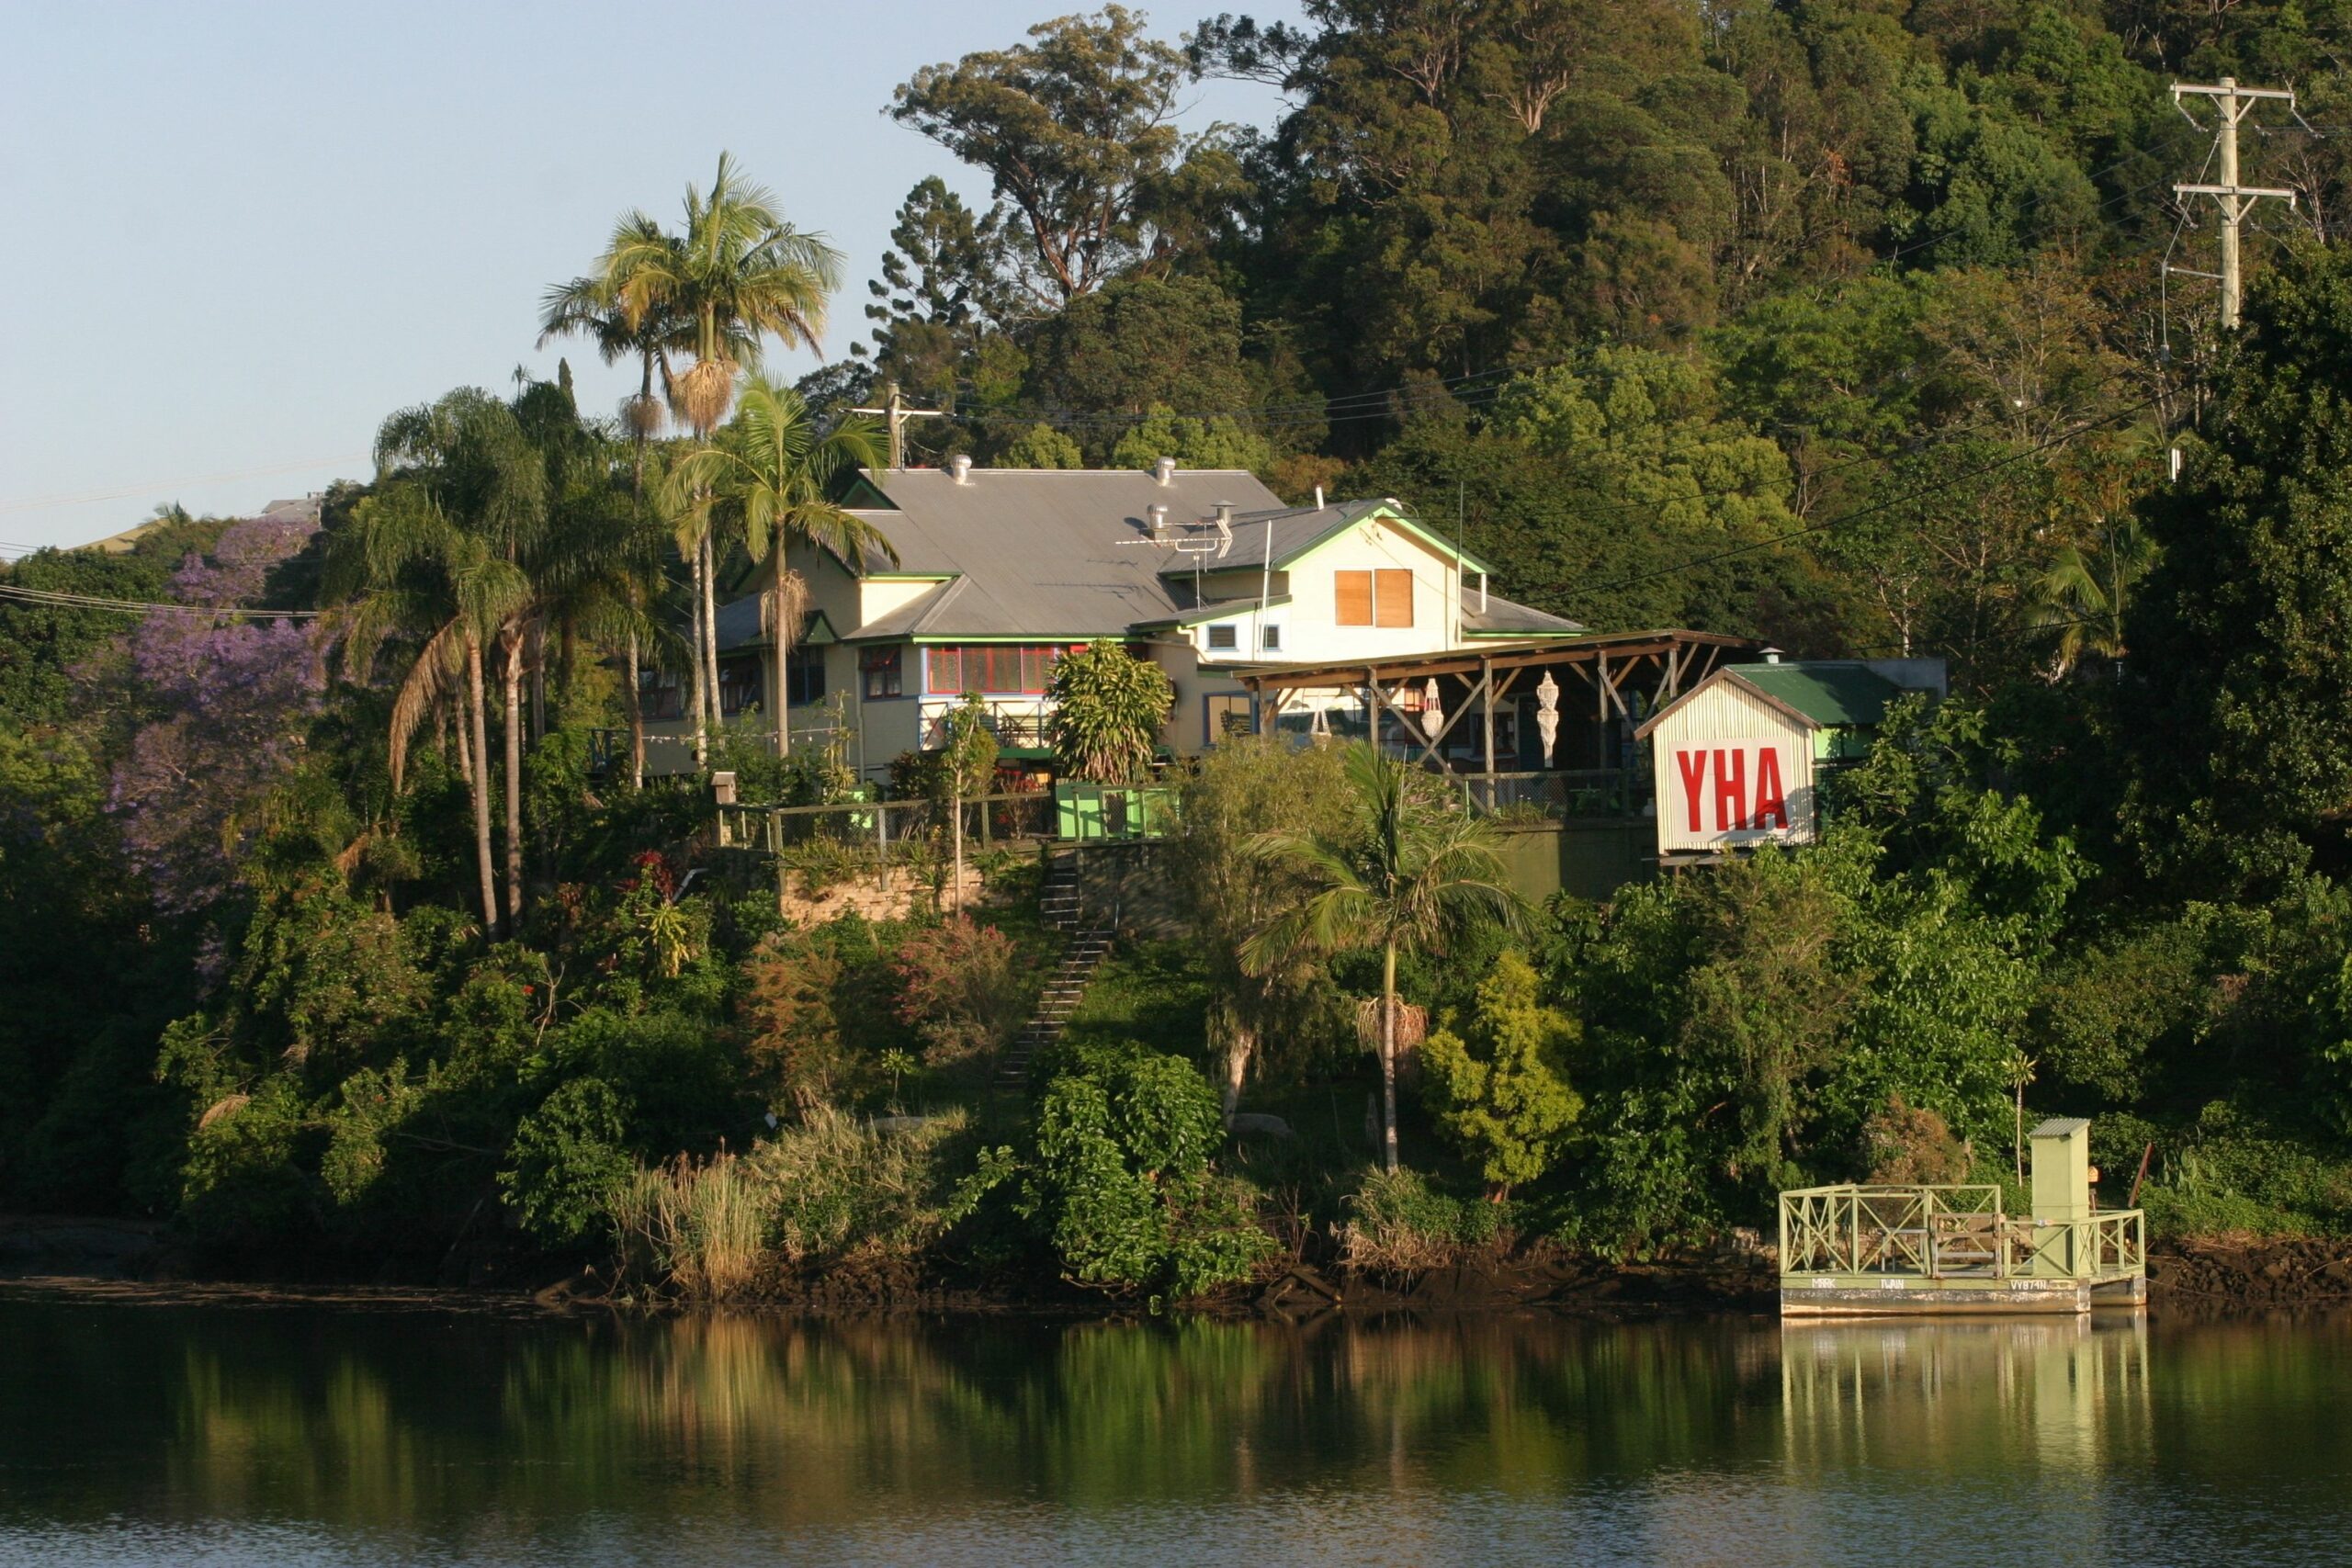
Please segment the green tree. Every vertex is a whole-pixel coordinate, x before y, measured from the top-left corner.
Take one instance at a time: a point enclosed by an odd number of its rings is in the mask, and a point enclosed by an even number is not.
[[[1011,202],[1021,217],[1024,258],[1043,275],[1032,287],[1042,300],[1063,305],[1094,289],[1121,270],[1143,247],[1147,197],[1179,151],[1180,136],[1170,120],[1184,62],[1175,49],[1145,37],[1143,17],[1114,4],[1091,17],[1069,16],[1030,28],[1031,43],[968,54],[954,63],[926,67],[896,89],[889,114],[991,175],[995,196]]]
[[[1155,661],[1135,656],[1118,643],[1104,640],[1057,659],[1048,678],[1049,737],[1060,774],[1068,779],[1117,784],[1131,784],[1142,776],[1151,762],[1160,731],[1173,705],[1173,689],[1165,671]]]
[[[1566,1079],[1565,1056],[1579,1038],[1578,1025],[1565,1013],[1541,1003],[1538,975],[1521,953],[1507,950],[1478,989],[1473,1029],[1478,1051],[1449,1027],[1433,1032],[1421,1047],[1426,1095],[1438,1124],[1478,1164],[1493,1197],[1501,1198],[1512,1186],[1536,1179],[1554,1163],[1583,1105]]]
[[[688,186],[682,230],[673,234],[641,211],[624,214],[594,272],[595,294],[617,306],[622,324],[633,333],[661,322],[664,337],[693,356],[687,368],[672,375],[666,355],[659,360],[670,404],[704,445],[727,415],[739,373],[761,367],[764,339],[772,335],[787,346],[818,347],[831,294],[840,284],[841,254],[820,235],[802,231],[784,220],[772,192],[741,177],[730,156],[722,153],[709,192]],[[707,730],[718,692],[714,551],[706,506],[673,507],[681,552],[692,561],[696,661],[695,749],[698,767],[707,760]]]
[[[886,457],[878,430],[870,421],[853,415],[820,432],[799,393],[754,374],[743,384],[736,417],[717,440],[690,454],[669,471],[662,492],[666,509],[684,516],[701,509],[708,515],[693,525],[708,551],[713,535],[742,545],[753,562],[774,561],[764,614],[775,648],[774,724],[778,755],[789,754],[789,720],[785,667],[807,610],[807,580],[787,564],[791,547],[822,549],[859,571],[875,558],[896,566],[899,557],[882,530],[845,509],[834,498],[844,480],[862,467],[880,467]]]
[[[506,403],[469,388],[387,418],[377,438],[378,483],[334,542],[328,584],[330,596],[348,604],[346,658],[364,679],[387,636],[399,636],[413,647],[390,718],[390,771],[395,791],[401,785],[411,740],[440,702],[455,696],[465,713],[459,756],[472,806],[484,931],[493,934],[503,928],[493,873],[485,652],[531,602],[534,588],[517,558],[539,544],[548,516],[546,465]]]
[[[1350,804],[1356,820],[1344,839],[1277,829],[1252,839],[1250,853],[1271,869],[1295,874],[1306,892],[1299,901],[1274,916],[1243,942],[1241,963],[1253,973],[1267,973],[1304,953],[1381,953],[1384,1168],[1397,1168],[1395,1079],[1398,956],[1440,953],[1466,925],[1484,917],[1513,924],[1522,919],[1521,899],[1506,884],[1494,830],[1487,823],[1438,802],[1412,771],[1360,743],[1350,747],[1345,763]]]

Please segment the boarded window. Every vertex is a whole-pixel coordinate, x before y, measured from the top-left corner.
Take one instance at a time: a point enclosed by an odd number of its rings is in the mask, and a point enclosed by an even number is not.
[[[1213,650],[1234,650],[1238,649],[1238,628],[1230,624],[1214,625],[1207,628],[1207,647]]]
[[[1409,569],[1382,569],[1374,570],[1343,570],[1336,572],[1336,624],[1345,626],[1410,627],[1413,624],[1413,579]]]

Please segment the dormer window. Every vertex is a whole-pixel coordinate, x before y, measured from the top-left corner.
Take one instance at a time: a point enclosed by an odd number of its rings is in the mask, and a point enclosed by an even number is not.
[[[1207,648],[1213,651],[1232,651],[1238,649],[1238,628],[1232,624],[1211,625],[1207,629]]]

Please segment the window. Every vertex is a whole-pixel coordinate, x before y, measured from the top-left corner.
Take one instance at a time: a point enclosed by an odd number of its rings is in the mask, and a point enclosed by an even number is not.
[[[1336,572],[1336,624],[1345,626],[1409,627],[1413,626],[1413,575],[1408,569],[1380,569],[1372,570],[1343,570]]]
[[[824,657],[821,649],[808,651],[788,659],[786,666],[786,688],[788,703],[795,705],[815,705],[822,702],[826,694],[826,676]]]
[[[719,665],[720,715],[730,717],[759,706],[762,695],[761,660],[756,657],[722,659]]]
[[[681,676],[676,672],[641,668],[639,674],[640,713],[643,719],[651,722],[675,721],[684,716],[684,704]]]
[[[1205,719],[1204,739],[1206,744],[1213,745],[1227,738],[1253,734],[1256,728],[1252,701],[1247,694],[1212,694],[1204,697]]]
[[[869,699],[898,697],[902,694],[902,648],[896,646],[865,649],[861,656],[861,669],[864,680],[864,695]]]
[[[1276,624],[1262,626],[1261,634],[1261,647],[1262,651],[1279,651],[1282,648],[1282,627]]]
[[[1238,649],[1238,628],[1229,623],[1210,626],[1207,629],[1207,648],[1212,650],[1234,650]]]
[[[1040,694],[1046,691],[1052,662],[1062,651],[1056,646],[969,645],[934,647],[924,649],[926,693],[935,695],[958,695],[967,693]]]

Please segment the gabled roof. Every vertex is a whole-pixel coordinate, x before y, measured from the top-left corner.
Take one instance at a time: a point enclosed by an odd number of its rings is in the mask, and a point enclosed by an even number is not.
[[[1034,636],[1047,638],[1121,636],[1137,622],[1167,618],[1180,608],[1158,573],[1168,554],[1149,542],[1148,507],[1165,503],[1172,523],[1212,516],[1220,502],[1258,513],[1283,511],[1279,499],[1247,470],[1177,470],[1165,485],[1147,470],[1017,470],[972,468],[961,484],[945,469],[871,470],[864,477],[892,506],[856,511],[883,532],[899,555],[897,565],[873,558],[863,563],[868,575],[951,577],[956,580],[851,634],[857,637]]]
[[[765,624],[764,593],[752,593],[723,604],[718,607],[715,630],[718,649],[721,654],[771,647],[774,641]],[[798,647],[820,647],[842,640],[822,609],[812,609],[803,615]]]
[[[1490,568],[1412,518],[1395,499],[1332,502],[1325,506],[1236,513],[1230,524],[1231,542],[1223,554],[1170,549],[1159,569],[1161,576],[1187,576],[1197,570],[1261,570],[1267,563],[1271,542],[1272,570],[1285,570],[1322,544],[1360,522],[1377,517],[1417,537],[1445,557],[1459,556],[1467,571],[1489,571]],[[1196,546],[1215,540],[1214,513],[1190,519],[1172,508],[1169,519],[1171,533]]]
[[[1882,721],[1886,708],[1905,689],[1859,661],[1826,660],[1731,665],[1721,668],[1651,717],[1636,732],[1637,738],[1646,738],[1674,713],[1705,691],[1722,682],[1735,685],[1809,728],[1873,727]]]

